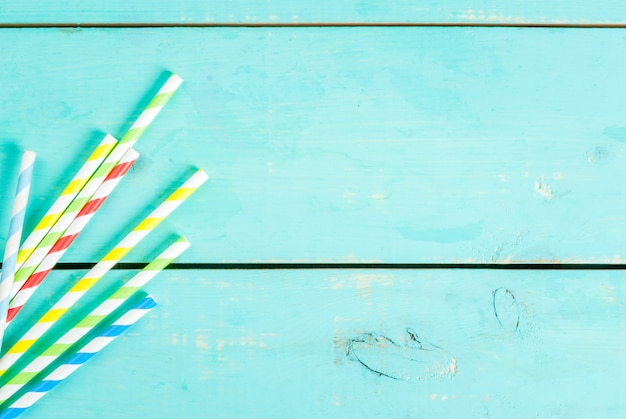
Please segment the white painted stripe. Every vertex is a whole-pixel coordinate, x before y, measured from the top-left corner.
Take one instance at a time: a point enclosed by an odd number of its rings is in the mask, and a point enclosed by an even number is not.
[[[35,272],[38,273],[50,270],[52,269],[63,255],[65,251],[57,251],[48,254],[41,263]]]
[[[74,327],[67,332],[54,343],[56,344],[72,344],[77,342],[81,338],[87,334],[92,328],[90,327]]]
[[[36,358],[21,371],[27,373],[34,373],[42,371],[46,367],[52,363],[58,356],[39,356]]]
[[[28,392],[22,396],[9,407],[14,408],[19,408],[23,409],[31,406],[44,396],[48,392]]]
[[[23,385],[21,384],[6,384],[1,387],[0,388],[0,401],[3,401],[8,399],[9,398],[23,387]]]
[[[69,308],[85,294],[87,290],[77,291],[67,293],[54,305],[52,309],[60,309]]]
[[[170,92],[177,90],[180,86],[182,84],[183,80],[181,77],[176,74],[172,74],[168,79],[164,85],[162,87],[157,94],[157,95]]]
[[[94,213],[77,217],[68,228],[62,236],[69,236],[80,233],[85,227],[91,219]]]
[[[103,302],[90,313],[89,316],[99,316],[111,314],[112,312],[123,304],[126,299],[108,299]]]
[[[58,381],[62,380],[66,378],[79,368],[83,364],[63,364],[55,369],[55,370],[46,377],[46,380]]]
[[[115,339],[112,337],[102,337],[100,336],[95,338],[85,345],[78,353],[96,353],[102,349]]]
[[[21,353],[17,354],[8,353],[3,355],[0,359],[0,371],[6,371],[12,365],[20,358],[22,354]]]
[[[62,215],[52,228],[50,229],[50,233],[63,233],[71,223],[74,219],[78,211],[74,211],[72,212],[68,212]],[[51,247],[50,245],[46,247]]]
[[[26,281],[21,281],[20,285],[16,282],[15,282],[11,292],[13,300],[9,303],[9,308],[21,307],[32,295],[37,287],[31,287],[26,289],[18,290]]]
[[[147,313],[150,309],[132,309],[126,313],[117,320],[112,324],[119,326],[127,326],[131,325],[137,321]]]
[[[50,322],[38,322],[29,329],[28,332],[19,340],[35,340],[42,336],[51,326]]]
[[[101,277],[113,267],[114,267],[117,261],[100,261],[81,279],[97,278]]]

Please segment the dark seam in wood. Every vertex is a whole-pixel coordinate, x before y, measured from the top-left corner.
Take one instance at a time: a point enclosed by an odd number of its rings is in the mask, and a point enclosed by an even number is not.
[[[233,263],[172,263],[165,269],[174,270],[357,270],[371,269],[376,270],[427,270],[450,269],[487,270],[626,270],[626,264],[622,264],[548,263],[511,263],[507,264],[489,263],[264,263],[260,262],[250,263]],[[87,270],[92,268],[96,263],[90,262],[67,262],[56,264],[54,270]],[[122,270],[132,270],[143,269],[148,263],[130,262],[117,264],[113,269]]]
[[[59,22],[55,23],[0,23],[0,29],[33,28],[71,28],[78,29],[101,28],[227,28],[235,27],[252,28],[299,28],[322,27],[449,27],[478,28],[567,28],[598,29],[626,29],[626,23],[494,23],[437,22],[429,23],[414,23],[408,22],[404,23],[392,22],[352,23],[330,22],[294,23],[193,23],[164,22],[126,23],[70,23]]]

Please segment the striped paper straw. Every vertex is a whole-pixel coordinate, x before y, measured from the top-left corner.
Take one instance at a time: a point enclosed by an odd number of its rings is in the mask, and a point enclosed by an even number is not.
[[[4,374],[66,311],[70,309],[73,305],[132,249],[157,226],[166,217],[170,214],[200,186],[209,178],[204,171],[199,170],[162,203],[95,266],[64,295],[21,339],[0,358],[0,375]]]
[[[99,327],[94,329],[93,338],[83,345],[62,344],[52,352],[52,348],[34,360],[6,384],[0,388],[0,403],[4,402],[21,389],[26,386],[28,391],[1,413],[0,418],[12,418],[17,416],[32,405],[49,391],[75,371],[95,354],[101,350],[158,304],[153,297],[142,291],[132,300],[132,304],[128,311],[122,310],[123,314],[112,322],[107,318]],[[36,376],[57,359],[61,364],[41,380]],[[79,349],[74,348],[81,345]],[[61,342],[63,338],[56,342]]]
[[[3,267],[0,277],[0,346],[4,334],[8,303],[16,267],[18,253],[21,239],[26,207],[28,199],[36,153],[29,151],[25,151],[22,156],[13,208],[9,225],[9,233],[7,238],[3,260]]]
[[[61,339],[64,345],[70,343],[74,343],[88,332],[108,315],[120,306],[137,292],[171,262],[189,247],[189,242],[182,236],[153,261],[100,305]],[[55,324],[58,319],[46,315],[39,320],[16,344],[14,347],[27,346],[31,346],[48,330]],[[10,350],[5,356],[11,357],[18,354]],[[14,362],[20,358],[15,358]],[[51,350],[55,350],[51,346]]]
[[[134,144],[147,128],[180,86],[183,81],[177,74],[171,74],[166,82],[151,101],[125,135],[120,142],[120,146],[122,144],[129,143]]]
[[[20,249],[16,269],[19,269],[28,258],[50,229],[62,215],[65,210],[82,189],[104,160],[117,143],[116,139],[108,134],[89,157],[74,177],[31,233],[24,241]]]
[[[36,269],[26,281],[15,282],[14,288],[19,287],[9,305],[7,317],[7,325],[11,322],[40,284],[50,272],[97,211],[135,162],[139,155],[134,149],[130,148],[85,205],[55,244]]]
[[[34,249],[29,257],[15,275],[15,280],[21,284],[33,273],[82,208],[89,200],[96,190],[127,151],[133,147],[142,134],[151,123],[181,84],[183,79],[173,73],[128,131],[107,157],[78,195],[46,235]]]
[[[75,198],[63,212],[55,224],[49,230],[32,251],[28,258],[17,271],[15,275],[15,283],[11,295],[12,299],[24,283],[35,271],[55,244],[60,238],[76,217],[121,159],[118,150],[124,150],[117,145],[98,168]],[[108,135],[109,141],[116,141],[112,136]]]

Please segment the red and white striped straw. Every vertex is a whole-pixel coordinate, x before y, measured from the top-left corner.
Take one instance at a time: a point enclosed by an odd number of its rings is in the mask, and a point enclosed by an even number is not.
[[[129,149],[85,205],[39,265],[33,274],[23,283],[14,285],[15,288],[22,286],[14,292],[14,296],[9,305],[6,323],[9,324],[36,290],[40,284],[53,268],[94,215],[97,210],[120,182],[123,177],[128,171],[139,156],[135,150]]]

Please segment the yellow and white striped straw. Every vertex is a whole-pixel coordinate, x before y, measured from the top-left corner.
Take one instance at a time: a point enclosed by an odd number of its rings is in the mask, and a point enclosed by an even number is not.
[[[132,249],[206,181],[208,177],[204,171],[198,170],[180,187],[162,203],[136,227],[95,266],[80,280],[11,348],[6,353],[0,360],[0,375],[4,374],[9,368],[23,356],[26,351],[92,287]],[[23,305],[33,293],[27,289],[21,297],[19,292],[13,301],[18,301]]]
[[[85,185],[117,143],[117,141],[114,137],[107,135],[90,156],[41,220],[30,234],[24,241],[21,246],[18,255],[17,263],[15,269],[18,270],[33,252],[37,246]]]
[[[15,283],[11,295],[12,299],[32,274],[36,271],[39,265],[72,222],[83,207],[90,199],[107,176],[128,150],[132,148],[140,137],[180,86],[183,80],[177,74],[172,74],[146,107],[125,135],[108,155],[102,164],[91,177],[75,198],[58,217],[56,221],[40,239],[33,249],[29,249],[30,253],[17,270],[15,274]]]

